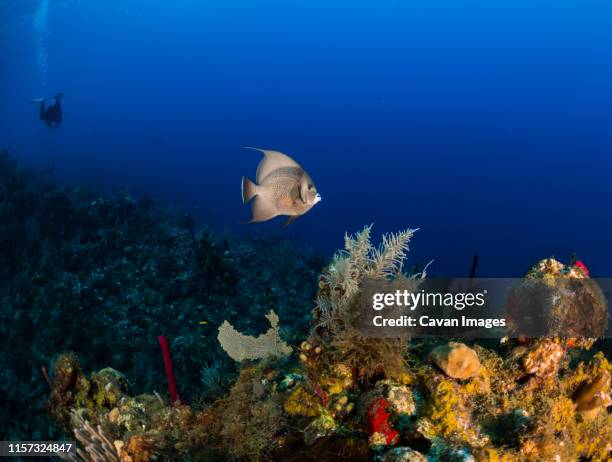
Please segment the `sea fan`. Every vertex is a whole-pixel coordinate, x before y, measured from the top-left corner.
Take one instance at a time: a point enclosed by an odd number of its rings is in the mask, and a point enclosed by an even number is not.
[[[279,319],[275,312],[271,310],[266,316],[271,325],[267,332],[256,337],[245,335],[239,332],[226,320],[220,327],[218,334],[218,339],[222,347],[231,358],[238,362],[249,359],[252,360],[270,357],[280,357],[285,356],[291,353],[292,348],[281,339],[279,333]]]

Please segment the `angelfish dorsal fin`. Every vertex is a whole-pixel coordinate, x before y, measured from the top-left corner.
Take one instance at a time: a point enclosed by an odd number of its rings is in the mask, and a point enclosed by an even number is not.
[[[264,157],[260,162],[257,169],[256,178],[256,183],[261,184],[264,179],[272,172],[280,168],[287,167],[296,167],[302,169],[300,165],[290,157],[282,152],[263,149],[252,147],[245,147],[245,148],[259,151],[263,153]]]

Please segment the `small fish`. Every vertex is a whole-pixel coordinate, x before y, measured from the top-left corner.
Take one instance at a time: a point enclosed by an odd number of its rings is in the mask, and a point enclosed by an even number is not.
[[[313,181],[300,165],[288,156],[280,152],[255,148],[247,148],[261,151],[265,156],[259,163],[256,174],[256,184],[245,177],[242,178],[242,190],[243,204],[253,199],[251,223],[266,221],[280,215],[290,216],[285,226],[307,212],[321,200]]]
[[[208,321],[201,321],[199,322],[198,323],[198,324],[203,325],[209,324],[208,323]]]

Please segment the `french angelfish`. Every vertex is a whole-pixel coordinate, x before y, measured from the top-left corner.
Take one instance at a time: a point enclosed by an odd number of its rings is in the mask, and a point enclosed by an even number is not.
[[[242,180],[242,192],[243,204],[252,200],[252,218],[249,223],[266,221],[280,215],[290,216],[285,226],[307,212],[321,200],[313,181],[307,172],[296,162],[290,157],[280,152],[256,148],[248,148],[260,151],[265,155],[258,165],[256,176],[256,184],[244,176]]]

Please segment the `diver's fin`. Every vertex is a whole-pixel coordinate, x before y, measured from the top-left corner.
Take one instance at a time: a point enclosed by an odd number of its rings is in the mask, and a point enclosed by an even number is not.
[[[270,203],[260,196],[255,196],[252,207],[252,218],[249,223],[261,222],[269,220],[277,216],[278,213],[274,204]]]
[[[285,223],[284,222],[283,227],[286,227],[296,220],[300,215],[291,215],[293,216],[289,216],[289,217]]]
[[[33,98],[28,100],[30,101],[28,102],[33,103],[41,103],[46,100],[44,99],[46,98]]]
[[[241,187],[243,203],[249,202],[257,193],[257,185],[247,178],[243,176],[242,180]]]
[[[245,148],[259,151],[263,153],[264,157],[259,163],[256,174],[256,182],[261,185],[266,176],[276,169],[286,167],[294,167],[302,169],[300,165],[289,156],[280,152],[252,147],[245,147]]]

